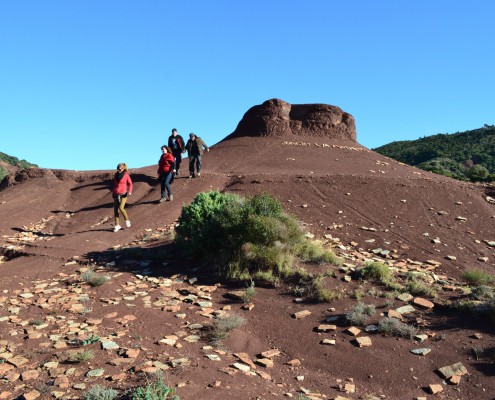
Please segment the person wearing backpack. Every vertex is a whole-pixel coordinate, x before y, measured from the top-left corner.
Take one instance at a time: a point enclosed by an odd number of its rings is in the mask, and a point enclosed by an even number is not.
[[[167,201],[166,192],[167,192],[169,197],[169,201],[173,200],[172,190],[170,184],[176,171],[175,163],[175,159],[169,146],[161,146],[162,155],[159,160],[157,174],[158,174],[161,186],[161,199],[158,201],[161,203]]]
[[[197,136],[193,133],[190,133],[190,138],[186,144],[186,150],[188,151],[189,161],[189,170],[190,174],[189,178],[193,178],[197,176],[201,176],[201,169],[202,167],[201,162],[201,158],[205,149],[209,153],[209,148],[201,138]],[[197,172],[195,176],[195,167]]]
[[[175,165],[176,169],[175,176],[180,176],[180,167],[182,158],[182,154],[184,154],[186,150],[185,148],[185,144],[184,140],[181,135],[179,135],[176,128],[173,128],[171,136],[168,139],[168,146],[172,151],[172,153],[175,159]]]
[[[129,174],[128,173],[128,166],[124,163],[119,163],[113,180],[113,188],[112,190],[114,202],[114,215],[115,221],[114,228],[114,232],[118,232],[121,228],[119,218],[119,212],[124,216],[126,227],[130,227],[131,223],[125,210],[127,196],[132,194],[133,184]]]

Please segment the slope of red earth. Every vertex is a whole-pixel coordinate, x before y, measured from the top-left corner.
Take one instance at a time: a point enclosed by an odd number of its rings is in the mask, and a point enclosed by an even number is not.
[[[0,226],[2,261],[0,265],[0,399],[29,398],[77,399],[97,383],[121,392],[148,383],[158,371],[182,399],[255,399],[294,398],[329,399],[405,399],[428,398],[455,399],[494,399],[494,328],[488,319],[452,311],[442,305],[446,300],[462,298],[461,272],[471,268],[494,273],[495,205],[487,200],[490,188],[456,181],[403,165],[370,151],[355,142],[300,135],[258,137],[232,137],[216,145],[203,158],[204,169],[201,178],[178,177],[173,184],[174,201],[160,204],[154,166],[130,170],[135,186],[127,209],[133,226],[114,234],[112,200],[109,190],[112,173],[107,171],[81,172],[31,169],[15,184],[0,191]],[[286,211],[298,217],[307,231],[333,249],[345,262],[342,267],[304,265],[308,271],[328,271],[327,286],[343,295],[330,303],[296,302],[288,287],[257,287],[251,311],[225,294],[238,288],[202,271],[202,260],[185,259],[173,245],[170,236],[183,204],[191,202],[197,193],[211,190],[228,191],[245,196],[266,191],[280,200]],[[411,271],[423,271],[440,292],[431,309],[414,304],[415,296],[404,301],[390,295],[383,285],[354,280],[352,270],[370,259],[388,263],[398,275]],[[419,334],[427,335],[424,342],[362,331],[357,337],[370,337],[371,346],[359,347],[343,317],[359,300],[378,308],[367,324],[374,324],[389,312],[409,303],[415,310],[401,315],[404,321],[419,328]],[[247,321],[218,346],[212,346],[204,339],[204,330],[217,316],[240,315]],[[467,370],[458,384],[451,383],[437,370],[460,362]],[[99,287],[90,287],[83,278],[88,267],[111,278]],[[90,361],[73,362],[70,353],[92,350],[94,357]],[[422,357],[409,352],[420,347],[432,350]],[[431,395],[431,384],[440,385],[441,393]],[[321,324],[336,325],[325,332],[317,332]],[[295,312],[310,311],[306,318],[294,318]],[[276,355],[261,357],[269,349],[277,349]],[[334,340],[334,344],[322,344],[323,339]]]

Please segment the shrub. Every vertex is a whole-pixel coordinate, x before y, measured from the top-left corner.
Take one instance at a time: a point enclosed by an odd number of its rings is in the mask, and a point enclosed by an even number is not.
[[[335,255],[332,251],[324,249],[322,244],[319,242],[313,242],[306,240],[301,242],[297,245],[296,252],[297,256],[304,262],[319,263],[330,263],[336,265],[342,264],[342,260]]]
[[[372,304],[366,304],[359,302],[350,312],[346,314],[346,320],[352,325],[364,325],[371,315],[372,316],[376,311],[376,307]]]
[[[83,362],[91,361],[94,357],[94,354],[92,350],[83,350],[79,352],[70,353],[69,356],[69,361],[78,363]]]
[[[243,299],[243,301],[245,304],[250,303],[253,298],[254,298],[256,294],[256,290],[254,286],[254,282],[251,282],[251,283],[246,289],[244,292]]]
[[[88,284],[93,287],[98,287],[102,285],[107,282],[110,278],[108,276],[96,274],[94,270],[90,269],[88,269],[81,275],[81,279]]]
[[[493,275],[481,270],[473,269],[472,270],[468,270],[463,273],[461,277],[462,279],[472,286],[491,285],[495,282],[495,278]]]
[[[407,281],[405,287],[406,290],[413,295],[418,295],[427,296],[435,298],[438,297],[438,294],[434,287],[433,287],[428,283],[426,281],[426,277],[422,274],[415,274],[409,273],[406,277]]]
[[[492,287],[484,285],[480,285],[473,288],[472,289],[470,296],[475,299],[478,300],[490,300],[494,298],[495,296],[494,290]]]
[[[321,245],[311,244],[304,236],[298,222],[292,217],[284,213],[280,202],[266,194],[261,194],[245,199],[232,194],[222,194],[218,192],[199,193],[190,205],[184,206],[176,228],[177,234],[176,242],[182,244],[193,254],[200,257],[210,264],[218,267],[223,277],[247,280],[256,274],[271,270],[273,277],[288,277],[292,272],[295,257],[299,256],[308,261],[315,262],[339,262],[338,258],[331,252],[323,249]]]
[[[418,333],[418,329],[415,327],[404,323],[394,318],[384,318],[379,321],[378,326],[379,331],[388,334],[395,336],[398,336],[406,338],[411,339]]]
[[[131,395],[131,400],[180,400],[180,398],[175,394],[175,390],[169,387],[164,383],[162,378],[156,379],[156,381],[145,386],[138,387]]]
[[[365,267],[360,270],[360,274],[363,279],[372,280],[383,284],[387,284],[391,281],[392,275],[390,269],[386,264],[379,262],[369,262],[365,264]]]
[[[117,398],[119,393],[115,390],[110,388],[106,388],[97,384],[90,389],[83,395],[84,400],[113,400]]]
[[[309,280],[306,285],[306,295],[308,299],[317,302],[330,302],[334,300],[342,298],[342,291],[336,290],[331,290],[324,287],[324,276],[318,275]]]
[[[246,322],[244,318],[239,316],[229,316],[227,317],[215,319],[212,325],[206,329],[206,337],[209,342],[215,345],[224,340],[229,336],[229,332],[245,324]]]

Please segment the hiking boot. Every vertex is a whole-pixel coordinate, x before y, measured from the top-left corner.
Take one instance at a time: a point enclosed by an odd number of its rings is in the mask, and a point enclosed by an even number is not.
[[[181,175],[180,174],[178,169],[175,174],[177,176]]]
[[[189,177],[189,179],[194,178],[194,174],[191,174]]]
[[[199,173],[198,171],[197,176],[200,177],[201,175],[200,171]]]
[[[173,195],[169,195],[169,201],[173,201]]]
[[[119,225],[115,225],[114,228],[114,232],[118,232],[121,228],[121,226]]]
[[[166,201],[166,197],[162,197],[159,201],[161,203],[165,202]]]
[[[131,221],[129,220],[127,220],[125,221],[126,225],[127,228],[131,227]]]

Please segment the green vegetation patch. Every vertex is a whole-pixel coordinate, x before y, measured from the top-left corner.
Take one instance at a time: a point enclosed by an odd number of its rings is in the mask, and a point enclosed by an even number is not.
[[[495,181],[495,126],[486,124],[483,128],[451,134],[438,134],[411,141],[398,141],[373,149],[378,153],[410,165],[416,166],[422,169],[461,180],[482,181]]]
[[[176,242],[194,257],[205,261],[207,265],[216,267],[224,278],[243,280],[248,281],[257,276],[274,281],[278,278],[286,278],[292,274],[295,261],[315,263],[340,263],[339,259],[330,251],[317,242],[309,242],[297,220],[285,213],[279,201],[267,194],[260,194],[247,198],[228,193],[223,194],[216,191],[198,194],[191,204],[183,206],[176,230]]]

